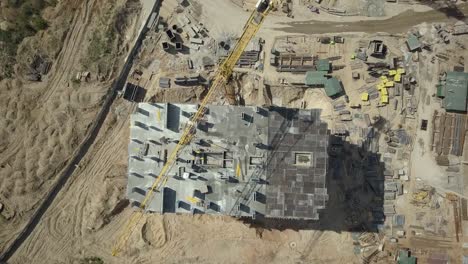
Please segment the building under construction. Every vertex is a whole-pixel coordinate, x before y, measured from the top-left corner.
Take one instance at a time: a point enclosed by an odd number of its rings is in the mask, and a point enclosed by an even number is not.
[[[255,218],[264,217],[302,219],[319,219],[318,210],[323,209],[328,199],[326,186],[328,133],[327,124],[320,121],[320,110],[302,110],[277,107],[223,106],[207,106],[203,119],[197,125],[195,133],[190,142],[180,151],[176,161],[168,172],[169,178],[146,206],[146,211],[158,213],[203,213],[232,215],[237,217],[246,216]],[[178,104],[160,104],[140,103],[136,111],[131,117],[131,128],[129,148],[129,167],[127,194],[133,206],[139,206],[159,174],[168,157],[177,145],[186,125],[197,110],[198,105]]]

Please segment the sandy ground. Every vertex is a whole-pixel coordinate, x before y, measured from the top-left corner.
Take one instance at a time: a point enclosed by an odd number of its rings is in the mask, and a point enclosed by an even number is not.
[[[436,73],[453,70],[449,63],[436,61],[433,63],[427,63],[428,58],[423,58],[419,64],[419,70],[417,73],[419,77],[420,97],[420,102],[418,105],[418,118],[417,122],[419,125],[422,119],[429,120],[429,127],[426,132],[418,128],[416,132],[415,144],[413,146],[412,159],[411,166],[412,174],[423,180],[433,186],[438,186],[442,188],[450,189],[461,195],[465,195],[468,193],[462,193],[463,188],[453,188],[448,181],[448,174],[444,167],[437,166],[435,159],[435,155],[431,150],[431,138],[432,126],[431,122],[434,111],[443,112],[441,105],[440,99],[433,96],[435,87],[439,81]],[[468,57],[468,50],[463,50],[458,48],[456,42],[452,41],[449,45],[434,45],[435,52],[444,52],[451,54],[450,63],[454,64],[460,57]],[[429,25],[420,25],[421,30],[426,32],[430,31]],[[467,39],[465,36],[460,36],[458,42],[465,43]],[[457,160],[453,159],[451,164],[458,164]]]
[[[74,179],[58,197],[37,229],[12,259],[11,263],[23,263],[30,259],[40,260],[36,263],[71,263],[87,256],[100,256],[107,263],[221,263],[257,263],[267,261],[273,263],[313,262],[318,263],[355,263],[349,235],[344,233],[327,232],[307,230],[297,232],[290,230],[282,231],[257,230],[229,217],[176,215],[149,215],[143,219],[132,236],[125,251],[117,259],[111,256],[111,249],[121,228],[132,210],[126,208],[120,216],[110,218],[110,222],[96,231],[102,224],[101,219],[109,215],[115,204],[115,199],[123,194],[126,180],[126,155],[128,131],[128,113],[133,108],[122,101],[113,110],[100,138]],[[320,253],[326,250],[339,251],[340,254],[327,255]]]
[[[84,85],[70,83],[77,71],[82,70],[80,60],[85,54],[90,38],[89,33],[96,25],[101,8],[113,9],[124,4],[115,2],[111,4],[97,1],[87,1],[79,4],[72,0],[71,3],[62,3],[54,10],[47,10],[47,16],[56,18],[49,30],[25,41],[21,50],[20,57],[22,58],[33,49],[44,52],[57,52],[51,71],[42,83],[23,82],[18,80],[6,80],[0,83],[0,152],[0,202],[11,212],[17,215],[10,220],[0,219],[0,248],[4,247],[12,238],[18,229],[29,216],[34,208],[48,190],[57,175],[83,138],[98,109],[105,94],[111,83],[111,79],[97,83],[95,72],[92,73],[92,80]],[[129,39],[134,39],[136,19],[129,13]],[[63,34],[63,45],[54,42]],[[50,50],[53,43],[59,50]],[[64,28],[64,23],[68,23],[69,28]],[[54,54],[48,53],[53,59]],[[42,43],[52,43],[47,46]]]
[[[346,17],[334,19],[333,21],[323,21],[318,19],[314,20],[302,20],[299,18],[292,22],[281,23],[283,26],[276,28],[289,33],[316,34],[323,33],[346,32],[363,32],[374,33],[378,32],[397,33],[405,32],[412,27],[421,23],[452,21],[453,22],[460,19],[453,16],[453,14],[437,10],[424,10],[426,11],[420,12],[412,10],[407,10],[391,17],[385,17],[369,22],[369,18]],[[465,14],[468,13],[468,3],[465,3],[458,6],[458,11]]]
[[[125,197],[127,149],[129,114],[135,109],[128,102],[118,101],[114,105],[96,142],[71,179],[57,197],[35,230],[11,259],[11,263],[79,263],[84,257],[99,256],[107,263],[331,263],[360,263],[354,254],[349,234],[330,231],[304,230],[298,231],[258,230],[229,217],[176,215],[147,215],[137,227],[125,251],[118,257],[111,257],[111,249],[122,227],[132,212],[129,208],[122,209],[119,201]],[[21,90],[22,83],[3,84],[2,95],[2,114],[0,135],[2,151],[0,158],[0,200],[20,212],[20,216],[0,226],[0,241],[7,242],[21,224],[41,195],[41,190],[46,190],[55,173],[74,149],[97,111],[102,96],[110,83],[81,86],[78,90],[67,86],[78,61],[77,55],[86,41],[87,32],[100,6],[98,1],[90,1],[78,6],[53,72],[51,80],[44,84],[27,85]],[[259,34],[268,39],[285,32],[315,33],[337,31],[381,31],[385,22],[394,21],[387,30],[401,32],[421,20],[442,20],[447,19],[435,11],[417,14],[408,12],[382,23],[382,27],[363,22],[350,23],[342,22],[333,23],[311,22],[291,24],[278,24],[290,20],[284,17],[273,17]],[[212,33],[221,34],[227,30],[237,33],[248,15],[237,6],[227,1],[220,3],[224,12],[218,12],[219,6],[211,5],[203,1],[204,25],[213,25]],[[142,24],[134,21],[128,31],[135,32]],[[305,97],[311,99],[316,95],[306,92]],[[326,105],[312,104],[310,107],[326,107]],[[129,33],[127,39],[131,41],[133,33]]]

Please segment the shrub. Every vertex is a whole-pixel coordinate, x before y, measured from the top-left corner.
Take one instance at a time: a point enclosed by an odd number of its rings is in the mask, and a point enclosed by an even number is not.
[[[104,262],[101,258],[97,257],[87,257],[83,259],[79,262],[82,264],[104,264]]]
[[[48,25],[47,21],[40,15],[41,10],[52,3],[56,3],[56,1],[52,0],[49,3],[44,0],[8,0],[8,6],[14,8],[15,15],[13,21],[7,21],[15,25],[11,29],[5,30],[0,30],[0,57],[3,58],[0,62],[0,69],[5,69],[5,71],[0,73],[0,79],[7,77],[12,77],[13,71],[13,66],[16,62],[16,53],[19,45],[25,37],[33,36],[37,31],[46,29]]]
[[[47,21],[40,16],[38,15],[37,15],[33,17],[31,23],[32,23],[32,27],[36,30],[34,31],[38,31],[46,29],[48,26],[48,25]]]

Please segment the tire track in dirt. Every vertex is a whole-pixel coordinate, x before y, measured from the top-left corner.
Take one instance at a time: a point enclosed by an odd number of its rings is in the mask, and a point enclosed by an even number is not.
[[[95,196],[97,192],[101,191],[99,184],[104,181],[105,175],[108,170],[118,162],[118,157],[112,154],[117,152],[124,153],[121,149],[126,148],[126,140],[123,140],[127,134],[128,126],[127,119],[129,114],[127,114],[113,127],[107,129],[91,151],[89,156],[96,157],[96,159],[83,161],[83,166],[89,162],[83,171],[77,172],[83,177],[77,177],[66,186],[67,190],[59,195],[50,209],[51,212],[37,228],[38,232],[33,232],[34,235],[30,237],[25,244],[26,251],[25,255],[32,259],[37,259],[45,252],[56,252],[57,255],[70,255],[69,249],[77,250],[77,246],[81,243],[88,229],[84,222],[86,218],[85,211],[89,207],[88,198]],[[133,112],[134,107],[130,107],[124,110],[127,113]],[[23,255],[24,252],[20,249],[19,255]],[[44,243],[37,243],[40,241]]]
[[[0,164],[11,165],[13,171],[19,175],[12,178],[6,168],[2,170],[2,180],[0,180],[1,191],[9,197],[3,199],[19,212],[19,215],[25,214],[20,221],[28,218],[28,212],[45,198],[45,188],[49,187],[54,176],[61,170],[72,155],[73,149],[69,142],[81,136],[77,134],[71,135],[68,130],[70,122],[81,121],[74,118],[76,113],[67,106],[70,101],[66,89],[61,89],[67,85],[56,82],[58,74],[48,74],[53,79],[43,83],[27,84],[5,98],[11,98],[18,106],[15,112],[17,117],[22,116],[21,120],[13,119],[15,129],[14,133],[9,133],[9,143],[7,148],[2,152]],[[80,22],[79,8],[69,21],[73,21],[71,29],[66,35],[68,39],[72,32],[76,29]],[[71,114],[68,122],[59,122],[62,112]],[[12,228],[18,228],[17,220],[7,223],[12,227],[4,227],[5,229]],[[58,69],[64,68],[58,60],[54,65]],[[80,47],[76,45],[74,53],[69,51],[73,58]],[[1,242],[5,246],[13,236]],[[48,103],[44,100],[47,96],[54,101]],[[63,57],[65,50],[61,50],[58,55]],[[64,44],[72,46],[69,40]],[[31,192],[36,192],[34,196],[27,194]],[[27,104],[29,107],[20,107]],[[88,21],[91,16],[87,14]],[[29,85],[33,86],[32,90]]]
[[[145,31],[140,32],[139,24],[134,22],[141,21],[136,17],[130,31],[132,36],[136,36],[137,40],[127,57],[123,68],[119,76],[114,83],[112,89],[106,94],[107,98],[91,129],[88,129],[89,133],[78,149],[73,157],[62,172],[58,179],[54,184],[46,199],[42,202],[38,209],[17,238],[10,246],[4,254],[0,256],[4,260],[9,259],[15,251],[20,250],[24,253],[23,248],[29,248],[28,252],[33,252],[35,251],[30,239],[36,243],[41,243],[36,247],[49,251],[50,249],[55,257],[61,248],[72,248],[75,252],[77,247],[71,247],[66,243],[62,243],[64,239],[57,241],[50,237],[52,243],[61,243],[61,246],[53,245],[56,247],[44,247],[43,241],[49,239],[49,235],[41,235],[45,232],[41,230],[36,231],[36,226],[41,225],[45,222],[38,221],[50,215],[43,216],[50,206],[56,202],[62,204],[54,199],[59,195],[63,195],[60,191],[74,171],[74,165],[81,161],[90,148],[93,149],[93,144],[96,139],[101,139],[102,134],[98,134],[102,125],[105,120],[114,99],[116,90],[122,87],[131,67],[135,55],[141,44]],[[50,218],[50,225],[55,226],[53,232],[61,233],[62,227],[72,224],[76,226],[82,222],[83,216],[74,222],[70,222],[70,217],[63,218],[61,214],[54,215],[52,214]],[[57,211],[63,211],[70,216],[75,214],[68,207],[64,206],[54,209]],[[66,50],[60,51],[62,64],[65,57]],[[65,225],[60,225],[59,222],[53,223],[55,215]],[[73,31],[67,33],[68,43],[72,38],[68,36],[75,36]],[[75,195],[69,200],[76,201],[76,198],[82,199],[82,195]],[[31,254],[30,253],[17,256],[21,259]],[[153,10],[157,8],[160,2],[158,0],[154,5]],[[75,233],[80,234],[82,233],[78,227]],[[94,2],[87,1],[86,6]],[[118,153],[125,153],[125,151],[119,150]],[[55,99],[61,99],[61,96],[56,97]],[[76,25],[77,15],[74,19]],[[79,205],[75,205],[75,207],[84,207]],[[75,25],[72,29],[77,30]],[[65,188],[71,187],[67,184]],[[43,99],[48,97],[41,96]],[[79,214],[83,215],[82,210]],[[37,258],[28,258],[32,260]],[[127,127],[124,131],[128,131]],[[126,119],[121,122],[126,122]]]
[[[156,218],[147,218],[141,229],[141,235],[144,242],[150,247],[156,249],[163,247],[167,242],[167,241],[171,239],[168,235],[167,228],[167,224],[164,218],[160,219]]]
[[[422,23],[440,22],[447,21],[455,22],[459,20],[467,19],[464,16],[468,15],[468,3],[462,3],[464,4],[457,5],[455,10],[447,9],[432,10],[424,12],[406,11],[396,16],[383,20],[365,20],[353,22],[344,22],[314,21],[315,20],[280,23],[283,28],[275,28],[276,30],[289,33],[304,34],[319,34],[349,32],[358,32],[375,33],[379,32],[396,33],[400,33],[405,32],[415,25]]]
[[[163,216],[163,221],[166,229],[166,233],[168,238],[165,244],[160,250],[161,251],[160,255],[163,256],[172,256],[175,254],[177,254],[180,249],[185,248],[189,243],[189,241],[184,239],[172,239],[179,234],[179,238],[181,237],[180,234],[180,229],[176,228],[179,226],[175,218],[172,218],[172,221],[169,221],[167,216]],[[194,234],[197,230],[198,229],[194,228]]]
[[[190,252],[194,248],[213,247],[217,248],[220,245],[226,245],[228,248],[232,246],[236,250],[249,250],[258,244],[263,248],[272,248],[276,249],[285,244],[284,237],[279,238],[272,236],[262,238],[257,236],[255,230],[235,220],[224,217],[219,217],[207,215],[200,216],[170,215],[148,215],[147,218],[160,219],[166,224],[165,232],[169,235],[166,243],[162,248],[140,247],[140,251],[151,252],[151,254],[139,254],[137,258],[129,263],[183,263],[204,262],[205,259],[210,263],[210,256],[201,253],[193,259],[185,256],[186,252]],[[241,259],[247,256],[239,256],[239,262],[244,263]],[[138,245],[129,245],[132,247],[138,247]],[[200,242],[204,244],[204,246],[200,245]],[[281,234],[279,231],[274,233]],[[206,252],[209,254],[213,252]]]
[[[49,100],[54,93],[59,89],[67,86],[68,81],[65,75],[70,73],[72,69],[77,65],[79,56],[76,56],[82,48],[82,44],[85,37],[92,17],[89,11],[91,9],[87,6],[93,7],[97,6],[94,0],[88,0],[80,7],[80,11],[74,16],[69,32],[72,34],[68,34],[62,46],[63,47],[57,59],[53,80],[50,81],[50,87],[45,94],[41,101],[44,103]]]
[[[116,89],[122,86],[129,72],[133,57],[141,42],[144,32],[138,34],[138,39],[129,56],[119,77],[114,83],[113,89],[107,94],[107,100],[104,105],[94,126],[90,131],[90,133],[85,141],[83,141],[83,145],[78,149],[77,155],[72,160],[54,186],[50,195],[56,196],[62,186],[75,169],[71,166],[82,159],[88,148],[92,147],[94,140],[98,135],[99,130],[107,114],[115,96]],[[4,260],[9,258],[31,234],[40,219],[50,205],[52,204],[55,197],[51,198],[47,198],[38,210],[32,220],[28,224],[20,236],[1,257]],[[39,242],[48,236],[42,236]],[[53,249],[59,252],[59,249],[55,248]],[[63,246],[68,246],[65,242]]]
[[[18,255],[26,255],[30,259],[39,259],[43,252],[55,252],[57,255],[66,254],[75,242],[78,246],[83,235],[82,230],[87,228],[83,225],[84,213],[84,209],[88,206],[86,197],[92,196],[99,186],[95,186],[97,179],[105,177],[104,172],[116,162],[113,153],[116,147],[119,148],[125,147],[125,143],[121,138],[127,128],[126,122],[122,122],[115,130],[109,130],[102,137],[110,136],[103,143],[91,151],[91,155],[100,158],[92,162],[93,166],[87,166],[85,170],[80,172],[81,176],[86,176],[79,179],[79,182],[70,182],[70,184],[77,184],[81,188],[71,188],[68,185],[68,190],[59,194],[54,205],[49,209],[51,213],[40,223],[37,229],[25,243],[18,253]],[[123,142],[117,145],[116,142]],[[118,141],[114,140],[120,138]]]
[[[164,215],[146,215],[146,221],[158,221],[162,224],[164,231],[160,230],[159,232],[165,232],[165,243],[156,248],[147,244],[146,245],[147,251],[151,251],[156,253],[153,255],[140,255],[131,263],[151,263],[157,261],[157,262],[166,263],[170,262],[170,259],[179,254],[185,248],[189,245],[190,241],[189,239],[181,239],[184,234],[180,234],[182,230],[176,228],[181,226],[177,219],[170,216]],[[193,233],[190,234],[191,238],[193,236],[197,229],[193,226]],[[158,258],[154,259],[156,255]]]
[[[75,210],[80,214],[74,218],[78,220],[75,226],[75,231],[74,235],[82,235],[84,230],[88,229],[83,223],[83,216],[85,213],[83,209],[89,204],[86,203],[96,195],[96,190],[93,189],[99,177],[91,177],[94,175],[106,175],[112,168],[117,163],[114,156],[116,149],[125,149],[127,146],[127,141],[121,139],[126,137],[128,126],[127,122],[120,122],[108,132],[111,133],[109,137],[101,146],[97,146],[96,157],[100,157],[96,161],[94,166],[87,166],[83,173],[87,175],[89,179],[85,183],[82,190],[79,191],[81,197],[85,197],[82,199],[77,199],[75,205]],[[127,120],[135,108],[135,104],[126,110],[127,115],[120,118],[123,120]],[[101,179],[104,184],[105,176]]]

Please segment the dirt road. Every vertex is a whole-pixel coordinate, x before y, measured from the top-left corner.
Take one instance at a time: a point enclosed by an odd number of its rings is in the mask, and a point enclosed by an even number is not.
[[[140,47],[146,32],[146,30],[141,30],[136,41],[127,58],[118,78],[114,82],[111,89],[108,92],[101,109],[88,132],[87,136],[76,151],[70,161],[62,172],[46,197],[42,202],[35,213],[30,219],[28,223],[20,234],[8,249],[0,255],[0,260],[5,261],[17,250],[35,228],[41,219],[41,218],[69,178],[74,172],[89,149],[93,144],[97,136],[115,98],[116,98],[117,90],[122,90],[133,64],[133,60]],[[150,10],[154,10],[159,6],[159,2],[155,2],[150,8]],[[144,24],[147,23],[146,19]]]
[[[397,33],[401,33],[405,32],[415,25],[426,22],[428,23],[437,22],[455,21],[464,19],[468,19],[464,16],[468,16],[468,3],[457,6],[459,10],[449,10],[445,9],[439,10],[434,10],[423,12],[407,11],[386,20],[382,20],[347,22],[339,22],[317,21],[312,20],[286,23],[279,23],[285,26],[280,28],[276,27],[275,30],[291,33],[312,34],[347,32],[359,32],[374,33],[378,32]]]
[[[282,232],[275,230],[266,230],[259,234],[257,230],[229,217],[178,215],[147,215],[131,238],[128,249],[116,258],[110,256],[112,246],[129,216],[132,209],[127,208],[120,213],[117,204],[125,195],[129,114],[135,109],[127,103],[119,101],[114,104],[96,140],[71,179],[53,202],[35,229],[11,258],[11,263],[79,263],[84,257],[99,256],[107,263],[255,263],[263,262],[278,263],[304,262],[309,263],[359,263],[354,254],[349,234],[329,231],[302,230],[298,232],[287,230]],[[441,21],[448,19],[445,15],[437,11],[422,13],[407,12],[388,20],[346,23],[336,23],[312,21],[292,23],[275,23],[272,27],[285,26],[277,31],[295,33],[315,33],[360,31],[371,32],[386,31],[403,33],[406,29],[420,22]],[[467,14],[467,5],[462,5],[462,11]],[[235,14],[245,14],[239,9],[234,9]],[[239,20],[239,16],[231,16]]]
[[[132,210],[128,208],[118,215],[110,217],[108,222],[101,222],[106,215],[110,215],[117,200],[122,198],[126,184],[127,140],[129,135],[128,124],[128,114],[134,110],[127,102],[120,101],[115,103],[103,127],[96,143],[91,149],[75,176],[66,186],[64,192],[59,193],[39,225],[12,258],[10,263],[28,263],[32,260],[36,263],[79,263],[84,257],[99,256],[106,263],[294,263],[359,263],[359,259],[353,254],[351,238],[348,234],[325,231],[303,230],[298,232],[290,230],[256,230],[230,217],[207,215],[146,215],[132,235],[126,249],[117,257],[111,256],[111,249]],[[340,253],[333,255],[321,254],[331,248]]]

